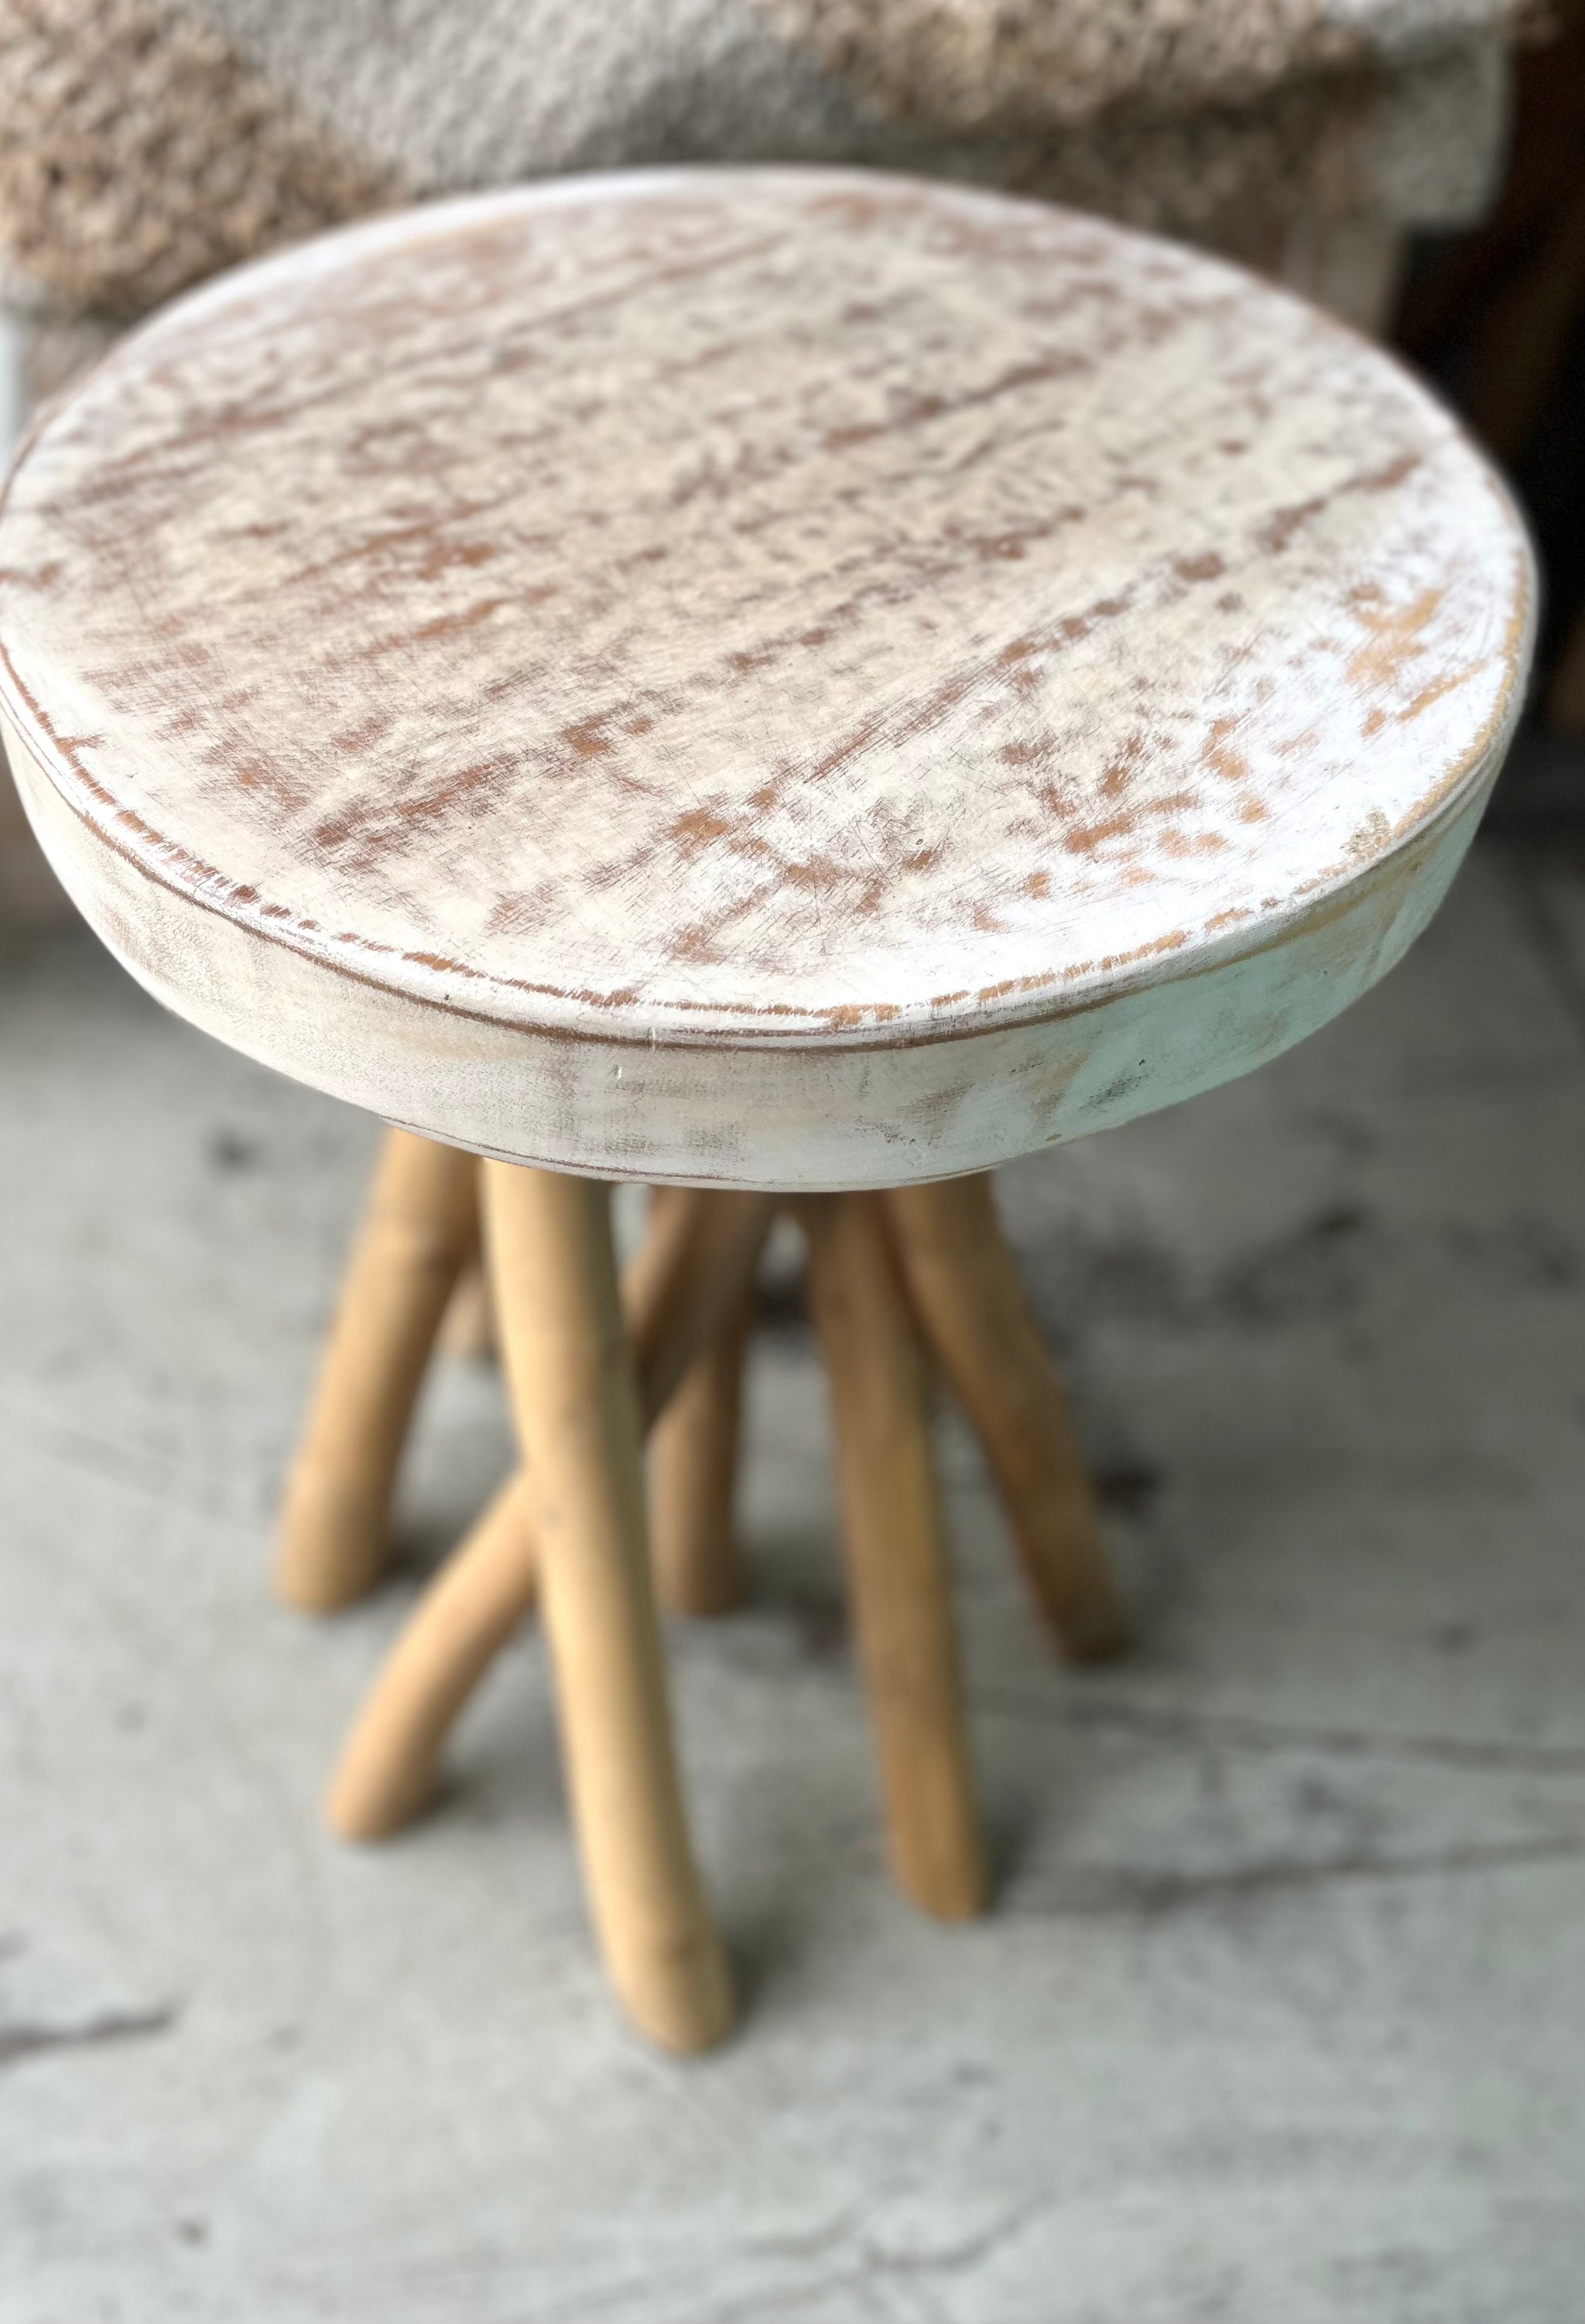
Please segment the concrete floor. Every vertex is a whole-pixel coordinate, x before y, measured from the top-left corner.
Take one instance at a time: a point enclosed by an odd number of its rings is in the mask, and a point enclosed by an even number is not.
[[[430,1564],[507,1460],[494,1376],[453,1364],[435,1381],[403,1500],[404,1570],[365,1608],[318,1627],[277,1610],[263,1584],[272,1504],[374,1135],[371,1123],[248,1065],[157,1012],[82,936],[44,943],[0,973],[0,2324],[1579,2324],[1585,2304],[1585,856],[1543,833],[1488,846],[1407,965],[1341,1024],[1247,1084],[1007,1174],[1004,1194],[1046,1320],[1063,1342],[1146,1641],[1128,1668],[1078,1676],[1045,1658],[967,1442],[945,1432],[981,1786],[1000,1876],[994,1915],[966,1932],[924,1925],[888,1889],[838,1587],[819,1379],[796,1322],[766,1330],[756,1360],[746,1517],[755,1595],[741,1615],[675,1633],[676,1687],[704,1857],[748,1999],[741,2036],[708,2062],[668,2064],[628,2036],[608,2004],[585,1934],[558,1779],[547,1670],[537,1637],[510,1655],[465,1721],[444,1809],[397,1846],[356,1854],[320,1835],[314,1802],[347,1714]]]

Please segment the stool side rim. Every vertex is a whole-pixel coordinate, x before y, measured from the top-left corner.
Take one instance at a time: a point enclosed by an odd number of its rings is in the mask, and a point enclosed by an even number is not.
[[[1402,856],[1465,814],[1472,796],[1489,790],[1505,761],[1524,706],[1539,610],[1531,551],[1529,585],[1515,620],[1518,637],[1503,695],[1474,755],[1438,785],[1424,812],[1400,823],[1389,843],[1366,862],[1342,870],[1268,916],[1201,943],[1190,943],[1125,967],[1102,965],[1018,1001],[927,1012],[928,1003],[887,1025],[803,1022],[779,1033],[760,1014],[696,1029],[680,1023],[624,1027],[599,1005],[539,1013],[521,1006],[501,1009],[475,1005],[429,981],[378,974],[328,942],[304,941],[305,930],[173,876],[136,847],[119,840],[63,776],[79,771],[40,746],[25,694],[18,702],[10,659],[0,644],[0,699],[11,731],[89,842],[115,854],[151,884],[251,937],[395,1000],[500,1029],[612,1049],[730,1052],[735,1049],[813,1055],[916,1049],[1075,1019],[1120,999],[1280,950],[1320,927],[1370,889],[1391,879]],[[483,978],[495,992],[516,1000],[538,988]],[[224,890],[224,874],[207,871],[215,887]],[[118,821],[127,811],[106,799]]]
[[[505,1160],[596,1177],[789,1191],[893,1185],[962,1175],[1100,1131],[1243,1075],[1318,1030],[1387,974],[1432,919],[1475,831],[1485,796],[1465,791],[1451,812],[1272,956],[1208,964],[1194,977],[1105,998],[1092,1014],[889,1052],[622,1047],[557,1041],[541,1032],[471,1019],[340,975],[292,949],[258,945],[231,920],[212,918],[213,945],[192,941],[202,914],[190,897],[173,891],[162,923],[137,905],[143,876],[111,849],[52,858],[69,890],[132,977],[174,1014],[272,1069],[420,1134]],[[32,806],[44,843],[71,812],[37,776]]]

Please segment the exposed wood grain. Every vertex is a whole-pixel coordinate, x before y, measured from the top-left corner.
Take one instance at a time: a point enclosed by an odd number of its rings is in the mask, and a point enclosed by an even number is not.
[[[719,170],[591,179],[512,191],[353,230],[241,272],[178,304],[124,344],[32,437],[0,512],[0,693],[28,806],[67,884],[133,971],[194,1020],[303,1078],[484,1151],[616,1175],[767,1185],[876,1185],[945,1176],[1120,1120],[1246,1069],[1314,1028],[1388,967],[1435,907],[1502,754],[1527,658],[1533,588],[1524,539],[1500,486],[1445,414],[1386,357],[1286,296],[1187,251],[1005,197],[842,171]]]
[[[283,1499],[276,1565],[277,1590],[288,1602],[309,1611],[327,1611],[346,1604],[373,1586],[387,1560],[390,1496],[414,1404],[446,1308],[477,1236],[477,1165],[471,1155],[400,1130],[388,1130],[364,1222],[359,1229]]]
[[[829,1379],[850,1591],[885,1803],[889,1855],[898,1886],[922,1909],[946,1919],[970,1918],[983,1908],[985,1883],[959,1683],[950,1581],[931,1439],[928,1379],[889,1253],[879,1197],[851,1194],[809,1201],[799,1209],[810,1240],[810,1297]]]

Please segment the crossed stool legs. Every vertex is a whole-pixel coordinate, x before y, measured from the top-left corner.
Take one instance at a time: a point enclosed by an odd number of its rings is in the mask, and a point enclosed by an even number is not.
[[[429,1356],[459,1286],[478,1309],[470,1268],[483,1243],[522,1462],[427,1590],[356,1720],[326,1803],[332,1828],[354,1840],[389,1835],[426,1804],[449,1728],[496,1653],[539,1604],[546,1619],[575,1816],[593,1917],[612,1978],[635,2023],[668,2048],[696,2051],[721,2038],[733,2016],[727,1974],[693,1862],[673,1748],[655,1603],[702,1614],[733,1604],[740,1586],[731,1516],[741,1378],[753,1272],[777,1204],[769,1194],[658,1188],[644,1242],[618,1288],[606,1188],[594,1182],[474,1157],[398,1130],[388,1136],[285,1498],[277,1582],[289,1602],[318,1612],[346,1604],[375,1585],[387,1558],[390,1498],[402,1442]],[[789,1203],[808,1240],[810,1305],[830,1379],[845,1556],[897,1881],[923,1909],[954,1919],[980,1910],[984,1885],[962,1710],[944,1536],[930,1435],[928,1351],[980,1434],[1037,1603],[1064,1651],[1087,1659],[1120,1652],[1127,1637],[1056,1379],[981,1176],[891,1192],[803,1197]],[[654,1425],[647,1520],[641,1440]]]

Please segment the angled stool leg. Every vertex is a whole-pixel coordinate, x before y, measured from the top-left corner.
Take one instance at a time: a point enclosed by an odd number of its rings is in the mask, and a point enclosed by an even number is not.
[[[1009,1514],[1030,1588],[1059,1646],[1077,1659],[1104,1659],[1127,1650],[1129,1624],[1109,1572],[1092,1494],[1074,1438],[1057,1373],[1028,1306],[1016,1265],[998,1222],[988,1174],[893,1190],[884,1199],[909,1302],[927,1346],[980,1437]]]
[[[662,1604],[681,1614],[704,1617],[722,1613],[740,1601],[742,1582],[733,1516],[743,1375],[751,1304],[746,1293],[695,1359],[654,1429],[648,1460],[652,1549],[658,1590]]]
[[[418,1816],[433,1794],[440,1753],[455,1721],[487,1668],[533,1609],[539,1591],[532,1499],[525,1471],[518,1471],[495,1498],[468,1537],[468,1554],[454,1554],[429,1587],[421,1601],[423,1619],[410,1619],[386,1659],[343,1748],[325,1803],[325,1821],[343,1839],[368,1840],[387,1837]]]
[[[456,1715],[497,1653],[532,1609],[539,1591],[533,1499],[525,1471],[507,1481],[423,1595],[370,1691],[346,1741],[326,1802],[327,1821],[344,1839],[367,1841],[388,1837],[418,1813],[433,1792],[441,1749]],[[769,1226],[770,1198],[739,1193],[668,1190],[622,1286],[643,1416],[656,1415],[699,1351],[744,1295]]]
[[[983,1909],[985,1884],[961,1699],[950,1585],[929,1423],[929,1382],[888,1245],[879,1196],[843,1194],[798,1206],[811,1240],[810,1301],[829,1376],[844,1540],[859,1648],[870,1700],[895,1877],[911,1900],[940,1918],[965,1918]]]
[[[403,1131],[387,1131],[365,1215],[356,1239],[282,1504],[275,1581],[281,1598],[306,1610],[327,1611],[348,1603],[372,1588],[387,1561],[390,1495],[411,1412],[445,1309],[476,1233],[478,1165],[472,1155]]]
[[[460,1274],[442,1322],[438,1344],[443,1353],[462,1360],[482,1362],[496,1355],[497,1348],[493,1307],[481,1247],[476,1242]]]
[[[610,1975],[632,2020],[653,2039],[678,2052],[707,2048],[724,2034],[733,2012],[725,1964],[695,1868],[677,1772],[646,1537],[639,1397],[619,1303],[605,1185],[516,1165],[487,1164],[484,1182],[508,1384],[534,1505],[545,1618],[555,1665],[564,1749],[591,1909]]]

